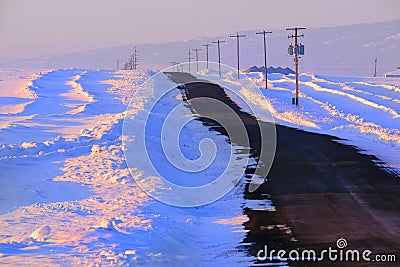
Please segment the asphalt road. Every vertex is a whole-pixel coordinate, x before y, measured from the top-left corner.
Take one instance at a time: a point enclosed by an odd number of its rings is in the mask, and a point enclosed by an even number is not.
[[[338,143],[335,137],[311,133],[277,125],[277,144],[275,158],[266,182],[253,193],[243,192],[246,199],[271,199],[277,211],[263,211],[246,209],[242,212],[250,218],[243,226],[249,231],[243,242],[251,255],[256,255],[266,244],[269,249],[283,250],[298,249],[313,249],[318,252],[329,247],[336,249],[336,240],[343,237],[348,242],[345,249],[372,250],[371,258],[378,254],[395,254],[397,259],[397,264],[370,262],[347,263],[343,262],[291,262],[292,266],[355,266],[399,266],[400,258],[400,178],[377,166],[375,157],[363,154],[356,148]],[[234,109],[242,120],[250,137],[251,154],[257,159],[260,152],[260,142],[269,140],[260,140],[260,127],[272,127],[267,123],[258,121],[252,116],[242,111],[225,93],[221,87],[197,80],[197,83],[189,83],[180,87],[185,98],[190,99],[201,96],[214,98],[223,101]],[[167,73],[174,82],[181,84],[196,78],[186,73]],[[226,135],[226,131],[216,123],[202,118],[204,124],[214,130]],[[195,108],[197,113],[204,115],[213,111]],[[251,174],[254,170],[249,166],[245,173]]]

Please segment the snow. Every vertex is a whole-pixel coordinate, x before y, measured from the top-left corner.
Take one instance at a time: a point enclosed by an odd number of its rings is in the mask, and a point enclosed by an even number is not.
[[[299,88],[300,96],[298,108],[291,104],[291,98],[294,97],[295,83],[295,75],[286,75],[280,74],[268,75],[268,90],[264,89],[264,78],[263,73],[252,73],[247,77],[261,88],[263,96],[267,98],[265,102],[258,92],[250,90],[251,84],[245,85],[240,89],[236,88],[247,101],[259,106],[256,113],[261,120],[266,110],[271,111],[278,124],[289,126],[312,132],[327,134],[344,139],[340,142],[356,146],[364,153],[374,155],[379,159],[378,163],[392,171],[400,173],[400,88],[398,83],[393,79],[357,77],[348,77],[326,76],[304,73],[299,76]],[[231,73],[225,73],[227,86],[232,87],[238,86],[237,81]],[[206,79],[208,75],[213,77],[213,73],[202,72],[195,76]]]
[[[224,136],[220,135],[210,136],[209,132],[204,130],[204,125],[193,117],[191,111],[179,98],[181,92],[169,78],[162,74],[158,74],[152,77],[155,88],[165,88],[165,92],[160,89],[152,92],[152,99],[145,104],[144,110],[139,112],[134,118],[124,120],[124,136],[130,140],[124,144],[127,148],[125,152],[128,166],[138,168],[144,172],[140,177],[135,177],[136,182],[144,189],[161,201],[172,205],[185,206],[197,206],[206,204],[221,197],[233,187],[243,175],[249,158],[248,148],[229,144]],[[128,111],[137,109],[129,106]],[[164,177],[164,181],[155,177]],[[213,105],[210,99],[207,104]]]
[[[49,226],[42,226],[33,231],[29,237],[29,238],[33,238],[32,239],[40,242],[44,242],[49,234],[50,234],[51,230]]]
[[[259,204],[247,202],[243,197],[245,181],[240,181],[233,190],[216,202],[196,208],[181,208],[167,205],[155,200],[145,193],[132,179],[144,176],[148,170],[140,168],[140,162],[131,167],[126,164],[124,153],[123,119],[126,115],[139,125],[150,103],[166,86],[175,86],[165,75],[158,75],[154,83],[143,83],[150,75],[143,71],[125,72],[94,71],[75,69],[53,70],[34,77],[29,87],[37,96],[32,103],[14,114],[5,114],[5,118],[20,118],[10,120],[0,132],[0,166],[1,170],[0,189],[0,264],[41,266],[46,265],[100,265],[193,266],[216,265],[242,266],[251,264],[256,259],[247,255],[246,245],[241,243],[246,234],[242,224],[248,220],[242,209],[248,206],[258,209],[275,210],[269,201]],[[210,138],[223,153],[211,164],[214,172],[218,172],[229,154],[225,137],[209,130],[197,120],[189,122],[182,132],[180,142],[193,147],[182,148],[183,156],[196,160],[202,150],[200,140]],[[161,102],[167,110],[173,105],[183,102],[179,99],[179,91],[175,90]],[[169,176],[176,182],[185,183],[184,177]],[[209,178],[205,175],[199,180],[207,184]],[[166,112],[161,105],[159,112]],[[131,109],[125,110],[129,102]],[[79,108],[79,112],[70,112]],[[159,123],[158,117],[153,118]]]
[[[5,97],[14,98],[32,99],[37,97],[34,91],[30,89],[33,80],[38,79],[42,75],[52,70],[44,70],[40,72],[34,72],[29,69],[0,69],[0,97],[4,99]]]
[[[206,265],[225,266],[253,265],[256,259],[248,255],[244,223],[249,220],[243,209],[272,212],[276,211],[268,195],[262,200],[250,200],[243,197],[247,177],[241,179],[233,189],[217,201],[194,208],[176,207],[157,201],[144,192],[132,178],[150,187],[157,186],[151,170],[144,164],[139,152],[132,151],[134,161],[126,163],[124,152],[130,153],[127,144],[147,140],[159,170],[173,182],[187,186],[209,184],[211,175],[220,174],[233,148],[227,145],[226,137],[209,130],[197,120],[190,120],[182,129],[178,143],[182,153],[171,159],[174,164],[194,164],[191,170],[200,170],[195,180],[188,180],[192,173],[177,173],[159,154],[162,149],[171,149],[170,144],[157,143],[156,138],[167,137],[172,130],[160,132],[164,117],[182,102],[179,90],[173,88],[177,86],[163,74],[156,75],[148,82],[150,74],[144,71],[96,71],[76,69],[63,69],[25,75],[13,85],[12,90],[1,88],[0,107],[0,264],[41,266],[46,265],[90,265],[202,266]],[[264,89],[263,73],[251,73],[251,81],[242,76],[240,83],[235,79],[236,72],[226,71],[220,85],[230,89],[226,92],[245,110],[257,115],[261,119],[309,131],[328,134],[344,138],[346,142],[378,157],[386,167],[400,170],[399,85],[382,78],[322,76],[304,73],[300,77],[300,107],[296,108],[290,103],[294,93],[294,75],[269,74],[268,90]],[[133,130],[146,126],[147,136],[135,131],[130,135],[122,135],[124,117],[133,122]],[[178,125],[184,122],[189,114],[182,107],[170,119]],[[194,75],[212,81],[219,80],[217,71],[203,71]],[[283,224],[263,226],[269,229],[278,229],[290,234],[291,228]],[[216,150],[205,151],[203,142],[213,142]],[[145,126],[145,120],[152,109],[152,124]],[[155,100],[165,93],[166,89],[171,89],[154,107]],[[204,156],[211,161],[197,161]],[[254,159],[249,159],[249,164],[255,164]],[[182,156],[188,160],[181,163]]]

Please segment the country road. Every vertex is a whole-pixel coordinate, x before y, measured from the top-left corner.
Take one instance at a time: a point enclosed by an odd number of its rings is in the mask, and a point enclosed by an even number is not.
[[[372,250],[371,258],[378,254],[395,254],[398,260],[400,256],[400,188],[400,178],[376,166],[376,158],[360,153],[356,148],[338,143],[335,137],[311,133],[277,125],[277,144],[275,158],[267,180],[255,193],[243,192],[246,199],[271,199],[277,211],[243,210],[250,220],[243,224],[248,232],[242,243],[250,243],[249,253],[254,256],[266,245],[271,249],[312,249],[320,251],[329,247],[336,249],[336,242],[340,237],[347,240],[347,249]],[[188,73],[166,73],[176,84],[182,84],[182,91],[188,100],[198,97],[210,97],[224,102],[237,112],[245,125],[249,136],[252,155],[257,159],[259,155],[260,142],[265,141],[260,139],[260,127],[270,127],[267,123],[259,121],[249,114],[242,111],[228,96],[221,87],[198,79]],[[201,119],[205,125],[222,134],[228,134],[220,126],[207,119]],[[342,265],[343,263],[329,262],[311,263],[312,266]],[[197,113],[204,115],[212,111],[199,107],[194,107]],[[304,263],[289,263],[297,266],[310,266],[310,262]],[[376,263],[361,262],[361,266],[376,266]],[[249,166],[245,173],[255,172]],[[380,266],[388,266],[387,262]]]

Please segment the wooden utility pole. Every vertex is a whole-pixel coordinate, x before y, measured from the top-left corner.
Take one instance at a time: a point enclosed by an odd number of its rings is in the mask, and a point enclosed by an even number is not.
[[[136,48],[135,46],[133,52],[130,56],[128,60],[128,68],[126,69],[132,70],[136,70],[138,66],[138,52],[139,52]]]
[[[191,56],[191,50],[189,47],[188,52],[188,59],[187,57],[188,61],[188,70],[190,74],[191,71],[191,61],[193,58]]]
[[[298,41],[298,37],[304,37],[304,34],[300,35],[298,35],[298,31],[300,30],[307,29],[305,28],[296,27],[294,28],[288,28],[285,30],[290,31],[294,31],[294,35],[291,35],[287,37],[290,38],[294,38],[294,53],[295,73],[296,80],[295,99],[295,105],[298,106],[299,93],[298,86],[298,61],[299,63],[298,55],[300,50],[299,47]]]
[[[377,77],[377,57],[375,60],[375,66],[374,77]]]
[[[237,69],[238,79],[240,79],[240,70],[239,53],[239,39],[242,37],[246,37],[246,35],[239,35],[238,31],[236,35],[230,35],[230,37],[238,39],[237,40]]]
[[[129,58],[129,69],[132,70],[133,70],[133,63],[134,65],[133,60],[133,54],[131,54]]]
[[[211,44],[204,44],[203,46],[207,49],[205,50],[206,52],[206,68],[208,71],[209,65],[208,66],[209,58],[208,54],[209,56],[208,52],[208,50],[209,52],[208,47],[212,45]]]
[[[263,30],[262,32],[258,32],[255,34],[263,34],[264,53],[264,60],[265,76],[265,88],[268,89],[267,68],[267,54],[266,39],[266,35],[272,33],[271,31],[267,31]]]
[[[219,40],[211,42],[213,43],[217,43],[218,49],[218,58],[219,72],[220,78],[221,76],[221,58],[220,47],[220,43],[225,43],[225,41],[217,39]]]
[[[138,66],[138,49],[137,51],[136,47],[134,47],[133,62],[133,69],[136,70]]]
[[[178,69],[179,63],[177,62],[173,62],[175,61],[171,62],[173,69],[173,71],[175,71],[175,67],[176,65],[176,70],[178,73]]]
[[[201,49],[197,48],[192,50],[195,51],[196,55],[196,68],[197,66],[196,71],[198,72],[199,71],[198,56],[198,51],[201,51]]]

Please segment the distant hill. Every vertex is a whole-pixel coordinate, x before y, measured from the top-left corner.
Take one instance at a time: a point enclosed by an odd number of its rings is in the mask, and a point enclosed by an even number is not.
[[[367,24],[359,24],[335,27],[313,28],[302,30],[305,36],[299,40],[305,44],[305,55],[301,57],[299,67],[301,72],[312,72],[333,75],[351,75],[372,76],[374,72],[374,59],[378,58],[378,77],[400,65],[400,19],[387,22]],[[156,70],[162,69],[170,65],[171,61],[185,62],[188,55],[188,49],[201,48],[203,44],[211,43],[217,39],[223,39],[227,42],[221,45],[221,51],[222,63],[236,67],[236,41],[229,37],[229,31],[225,36],[203,37],[186,41],[180,41],[158,44],[136,44],[139,51],[139,66]],[[22,62],[26,67],[39,66],[56,68],[63,67],[78,67],[96,69],[102,68],[115,69],[117,64],[117,59],[126,60],[132,51],[135,43],[134,33],[132,36],[132,45],[121,46],[92,50],[80,53],[55,55],[50,55],[40,60]],[[268,57],[268,66],[293,66],[293,57],[287,56],[287,48],[291,40],[287,38],[288,32],[282,29],[276,30],[272,29],[273,33],[267,37]],[[254,33],[259,29],[251,31],[242,31],[248,37],[240,39],[240,55],[241,69],[245,69],[250,66],[263,64],[263,47],[262,38]],[[217,49],[214,43],[209,49],[209,59],[217,62]],[[12,64],[21,66],[21,62],[1,62],[0,67]],[[205,51],[200,51],[199,60],[205,60]]]
[[[287,67],[285,68],[278,67],[276,68],[272,67],[268,67],[267,69],[267,73],[279,73],[287,75],[290,74],[294,74],[295,72],[291,69]],[[261,67],[253,66],[243,71],[244,73],[257,72],[262,72],[262,74],[265,70],[265,67],[263,66]]]

